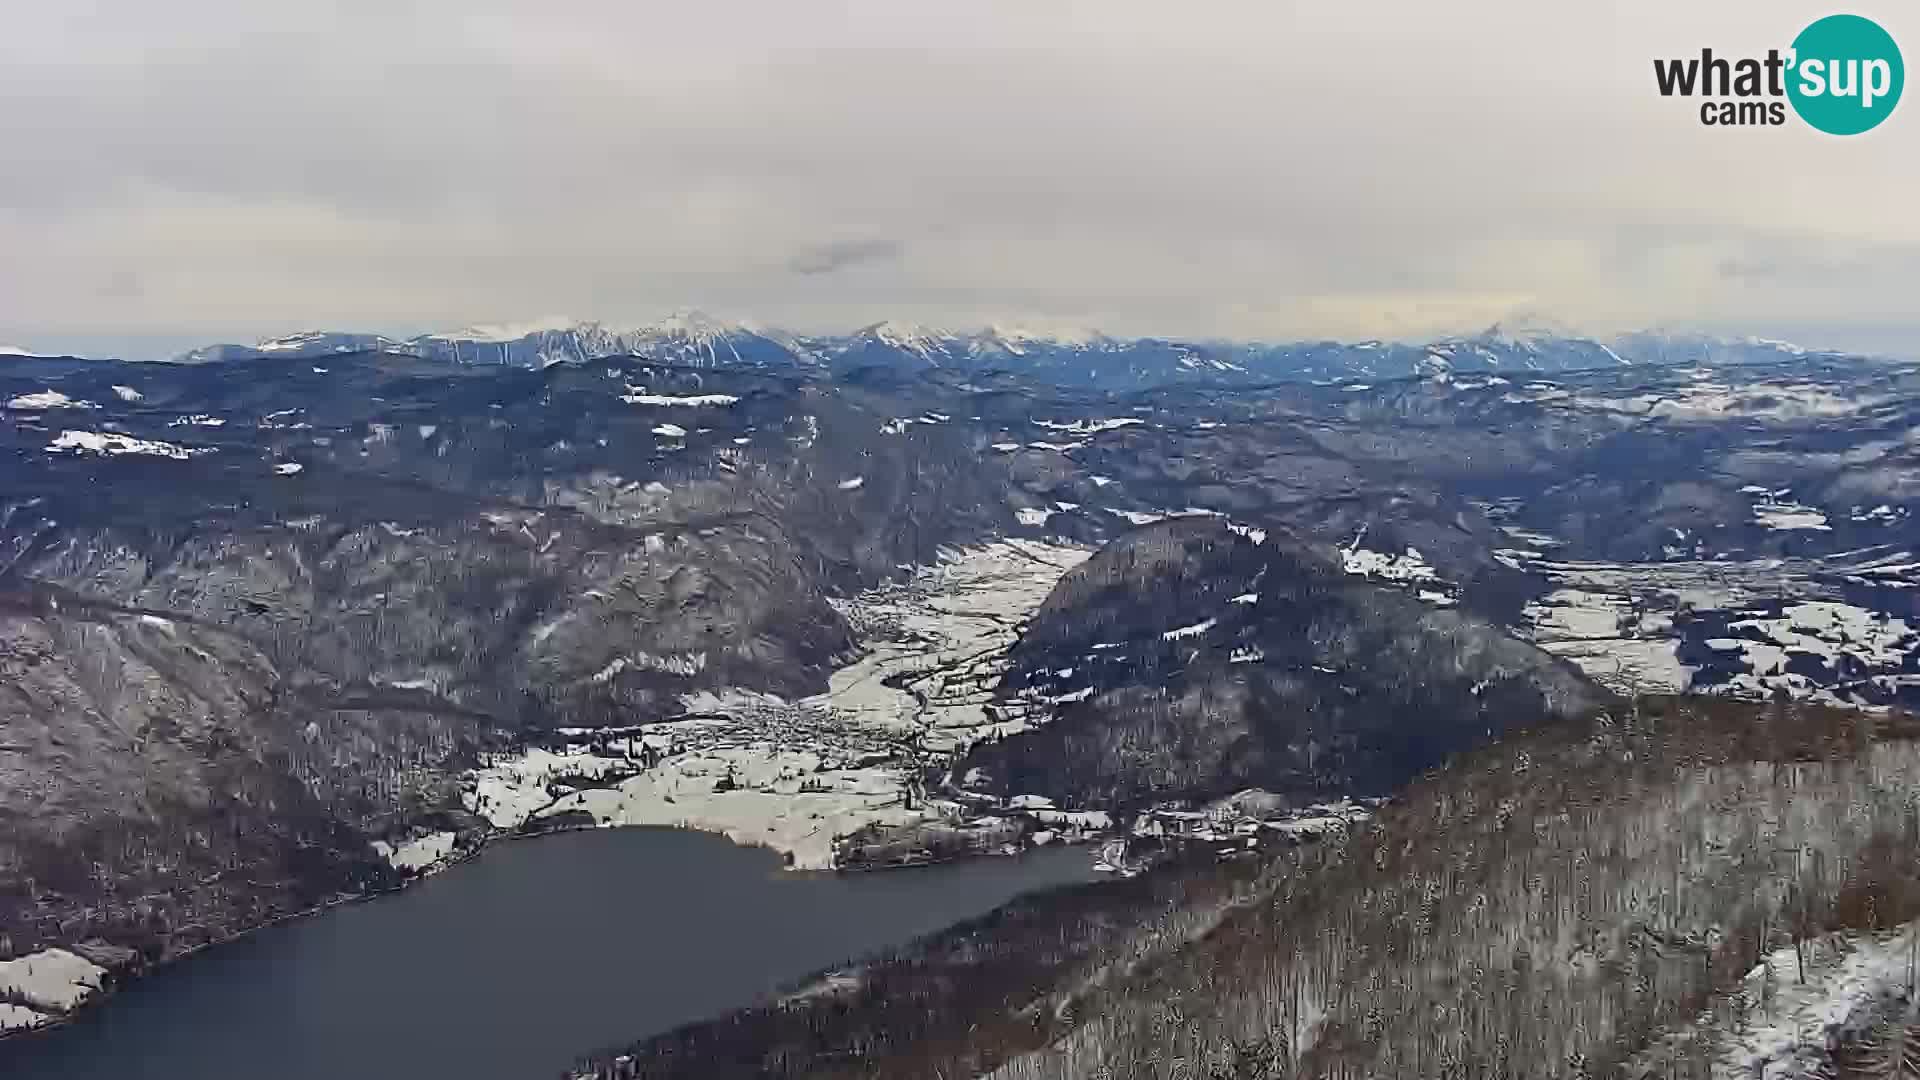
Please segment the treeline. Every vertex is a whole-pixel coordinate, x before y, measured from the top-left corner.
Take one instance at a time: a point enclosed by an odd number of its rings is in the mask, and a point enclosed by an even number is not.
[[[803,997],[656,1038],[584,1070],[592,1078],[708,1076],[954,1077],[991,1073],[999,1080],[1332,1077],[1614,1077],[1659,1035],[1693,1020],[1768,952],[1833,929],[1880,929],[1920,916],[1920,723],[1822,708],[1703,699],[1653,699],[1584,722],[1550,725],[1473,754],[1414,783],[1370,828],[1240,867],[1237,887],[1221,882],[1221,866],[1168,868],[1148,877],[1029,902],[884,961],[840,992]],[[1661,1077],[1707,1077],[1711,1054],[1662,1063]]]
[[[1072,1035],[1000,1069],[998,1080],[1086,1077],[1609,1077],[1660,1031],[1689,1020],[1772,949],[1832,928],[1880,929],[1920,915],[1920,826],[1913,801],[1920,788],[1920,727],[1906,718],[1698,699],[1649,701],[1585,727],[1554,727],[1489,751],[1417,784],[1372,828],[1320,853],[1322,864],[1282,880],[1271,896],[1100,1001]],[[1708,1076],[1710,1058],[1668,1062],[1665,1077]]]
[[[1271,863],[1219,860],[1205,856],[1159,866],[1148,874],[1024,897],[974,920],[865,962],[808,981],[780,1000],[691,1025],[581,1062],[568,1076],[598,1080],[783,1076],[977,1075],[1002,1063],[1017,1049],[1039,1046],[1070,1031],[1080,1018],[1071,1004],[1078,995],[1204,933],[1237,904],[1250,902],[1270,890]]]

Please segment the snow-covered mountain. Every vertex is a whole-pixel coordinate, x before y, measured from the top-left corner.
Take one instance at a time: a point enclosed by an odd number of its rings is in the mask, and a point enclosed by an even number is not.
[[[302,359],[352,352],[386,352],[463,364],[536,367],[562,362],[631,355],[694,366],[783,367],[805,362],[785,335],[715,318],[698,312],[681,311],[649,324],[625,328],[555,317],[512,323],[482,324],[401,339],[373,333],[317,330],[302,331],[248,344],[215,344],[190,351],[177,358],[182,363],[241,360]]]
[[[261,340],[248,345],[223,343],[199,347],[176,358],[177,362],[192,363],[268,359],[301,359],[333,354],[365,352],[411,352],[408,343],[379,334],[312,329]]]
[[[1163,385],[1253,385],[1280,382],[1336,382],[1479,373],[1551,374],[1637,365],[1750,364],[1836,356],[1763,339],[1727,340],[1696,335],[1641,332],[1606,341],[1548,329],[1493,326],[1480,333],[1425,342],[1246,342],[1114,337],[1089,329],[1034,329],[1003,324],[965,331],[884,320],[848,334],[800,336],[688,310],[630,327],[560,318],[474,326],[400,339],[369,333],[308,330],[246,345],[213,345],[184,354],[181,361],[289,359],[362,351],[398,353],[462,364],[530,367],[627,355],[697,367],[793,369],[1008,372],[1062,386],[1125,391]]]
[[[805,362],[787,335],[717,318],[695,311],[678,311],[654,322],[630,327],[557,319],[514,324],[480,326],[416,337],[406,344],[421,355],[466,363],[540,367],[562,362],[630,355],[700,367],[788,367]]]
[[[996,326],[970,332],[888,320],[866,326],[848,335],[815,337],[804,340],[804,347],[834,367],[845,370],[876,366],[963,368],[1020,367],[1029,354],[1042,355],[1055,350],[1084,348],[1095,336],[1059,336]]]

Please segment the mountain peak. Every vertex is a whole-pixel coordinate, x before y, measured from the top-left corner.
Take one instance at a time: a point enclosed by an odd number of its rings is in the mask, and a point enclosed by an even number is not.
[[[719,318],[698,309],[684,308],[674,310],[665,316],[635,329],[633,333],[638,336],[677,338],[699,343],[704,343],[737,334],[756,334],[758,330],[747,323]]]
[[[1021,347],[1032,345],[1085,348],[1109,339],[1102,333],[1087,327],[1059,326],[1039,327],[997,323],[988,326],[982,334],[1017,352]]]
[[[251,347],[263,353],[290,352],[315,348],[321,346],[327,338],[335,336],[334,332],[317,329],[310,329],[259,340]]]
[[[953,339],[954,335],[949,332],[920,325],[891,320],[871,324],[860,330],[855,337],[874,341],[913,353],[925,359],[930,359],[935,352],[943,350]]]
[[[563,332],[576,329],[583,325],[579,321],[563,316],[549,316],[520,322],[489,324],[478,324],[450,331],[422,335],[428,339],[489,342],[511,342],[542,332]]]

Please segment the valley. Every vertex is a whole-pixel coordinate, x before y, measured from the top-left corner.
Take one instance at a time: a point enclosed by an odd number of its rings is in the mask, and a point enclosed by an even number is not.
[[[1407,792],[1474,753],[1511,754],[1546,732],[1632,717],[1647,694],[1702,694],[1728,703],[1675,706],[1733,720],[1840,705],[1892,716],[1920,677],[1910,525],[1920,368],[1795,350],[1581,368],[1581,343],[1442,344],[1363,371],[1364,344],[1322,374],[1290,352],[1288,380],[1256,382],[1239,358],[1140,372],[1100,386],[1045,377],[1048,351],[1108,347],[1021,338],[1022,361],[891,330],[851,343],[772,349],[707,332],[573,343],[531,363],[505,341],[504,362],[321,338],[174,365],[12,357],[0,369],[0,721],[1,1023],[50,1026],[180,958],[287,917],[442,875],[505,838],[627,825],[693,830],[766,851],[789,871],[877,869],[1054,850],[1111,880],[876,959],[873,977],[907,979],[973,940],[990,972],[952,1004],[957,1019],[1040,992],[1066,1013],[965,1052],[981,1070],[1087,1038],[1066,1002],[1129,979],[1106,954],[1177,965],[1295,868],[1337,862],[1405,821]],[[1061,935],[1059,948],[1032,952],[1030,934]]]

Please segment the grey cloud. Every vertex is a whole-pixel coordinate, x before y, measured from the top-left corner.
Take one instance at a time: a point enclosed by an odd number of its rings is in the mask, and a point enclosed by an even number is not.
[[[908,0],[515,3],[499,0],[270,6],[230,0],[111,1],[12,12],[0,56],[0,141],[18,167],[0,170],[0,323],[22,334],[231,338],[320,323],[397,331],[562,311],[619,322],[689,305],[815,330],[895,316],[942,323],[1040,315],[1144,333],[1388,336],[1480,327],[1526,310],[1575,326],[1803,323],[1904,319],[1916,266],[1889,257],[1844,290],[1809,287],[1799,268],[1865,247],[1920,245],[1920,211],[1905,194],[1920,158],[1907,105],[1883,137],[1838,142],[1795,130],[1712,132],[1651,90],[1648,57],[1715,47],[1765,47],[1806,21],[1786,0],[1741,5],[1739,18],[1494,0],[1471,13],[1431,6],[1249,4],[1211,5],[1201,14],[1156,0],[938,3]],[[102,290],[118,274],[142,287]]]
[[[108,300],[126,300],[139,297],[144,291],[144,285],[138,275],[124,270],[117,270],[108,274],[100,284],[98,290],[101,297]]]
[[[864,239],[839,241],[813,246],[798,253],[788,260],[788,267],[795,274],[806,276],[831,273],[866,263],[889,261],[899,258],[904,248],[897,241],[882,239]]]

